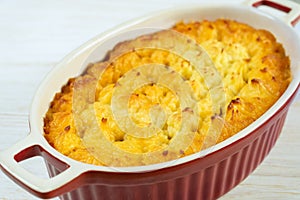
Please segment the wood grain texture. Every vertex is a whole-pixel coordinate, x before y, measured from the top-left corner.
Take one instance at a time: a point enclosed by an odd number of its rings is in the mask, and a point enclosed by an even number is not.
[[[12,145],[26,136],[29,132],[28,119],[31,101],[39,84],[56,63],[71,51],[96,35],[130,19],[144,15],[150,12],[172,7],[178,5],[184,5],[190,3],[201,3],[201,0],[173,0],[171,5],[168,0],[155,0],[147,1],[129,0],[125,1],[119,0],[102,1],[92,0],[87,1],[81,0],[66,0],[62,1],[56,0],[46,0],[42,1],[36,0],[19,1],[15,0],[0,0],[0,98],[0,151]],[[299,135],[300,125],[299,121],[300,105],[300,95],[298,95],[290,110],[282,133],[276,145],[264,162],[245,180],[238,186],[221,198],[222,200],[237,199],[300,199],[300,139]],[[12,199],[16,200],[37,199],[18,186],[0,172],[0,199]],[[48,176],[41,160],[35,158],[33,161],[22,163],[24,167],[39,176]],[[300,25],[296,29],[300,32]],[[242,0],[237,0],[238,4]]]

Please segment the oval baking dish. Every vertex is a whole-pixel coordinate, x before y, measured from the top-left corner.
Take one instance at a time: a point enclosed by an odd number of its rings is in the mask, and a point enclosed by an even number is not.
[[[61,61],[46,78],[40,86],[33,101],[30,116],[30,133],[26,138],[5,151],[0,152],[0,169],[24,189],[41,198],[50,198],[58,196],[62,199],[215,199],[223,195],[247,177],[263,160],[273,147],[282,129],[288,109],[299,88],[300,72],[299,68],[300,62],[300,45],[299,38],[292,26],[300,19],[300,5],[288,1],[270,0],[252,0],[242,4],[234,4],[230,3],[215,5],[208,4],[164,11],[134,20],[111,30],[98,36],[72,52]],[[104,42],[123,32],[144,27],[167,28],[181,20],[214,20],[218,18],[234,19],[247,24],[256,28],[266,28],[275,35],[278,41],[283,44],[285,50],[291,61],[291,68],[293,79],[286,91],[270,109],[252,124],[228,139],[206,150],[173,161],[144,166],[130,167],[109,167],[90,165],[73,160],[63,155],[50,146],[43,135],[43,118],[54,95],[69,78],[79,75],[82,71],[82,66],[87,63],[96,61],[95,52],[97,48],[97,55],[103,55],[117,43],[122,41],[108,44]],[[45,159],[49,174],[51,178],[47,179],[38,178],[21,167],[18,163],[34,156],[41,156]],[[269,15],[257,9],[261,5],[265,5],[287,12],[285,16],[279,19]]]

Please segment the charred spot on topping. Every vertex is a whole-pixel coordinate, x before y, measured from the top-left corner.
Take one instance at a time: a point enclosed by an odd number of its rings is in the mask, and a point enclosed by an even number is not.
[[[122,137],[115,139],[115,142],[123,142],[124,140],[124,138]]]
[[[224,20],[224,22],[226,26],[226,28],[227,28],[229,32],[234,33],[234,29],[233,28],[228,20]]]
[[[221,107],[220,109],[219,116],[222,117],[223,115],[223,111]]]
[[[136,76],[140,76],[140,72],[138,72],[137,71]]]
[[[276,81],[276,79],[273,75],[272,77],[272,81]]]
[[[240,103],[241,101],[241,99],[239,98],[235,98],[237,99],[233,99],[232,102],[235,103]]]
[[[251,60],[251,58],[246,58],[248,59],[242,59],[246,62],[249,63]]]
[[[187,30],[189,31],[192,30],[191,26],[190,28],[189,26]]]
[[[227,107],[229,111],[231,109],[233,108],[233,104],[232,106],[231,101]]]
[[[182,112],[188,112],[193,113],[193,110],[189,107],[187,107],[183,109]]]
[[[240,98],[235,98],[237,99],[234,99],[230,102],[234,104],[239,104],[240,102]]]
[[[228,110],[232,109],[232,115],[233,115],[235,111],[236,110],[232,108],[234,108],[234,104],[238,104],[241,103],[240,98],[238,98],[231,100],[231,101],[228,106]]]
[[[70,129],[70,125],[66,126],[64,129],[65,131],[69,131]]]
[[[227,25],[229,25],[229,22],[228,21],[224,19],[223,22]]]
[[[106,123],[107,122],[107,118],[104,118],[104,116],[101,120],[102,123]]]
[[[252,84],[259,84],[260,82],[260,80],[255,78],[254,77],[251,81]]]
[[[256,39],[257,42],[261,41],[261,39],[259,35]]]
[[[231,115],[231,119],[233,119],[234,115],[234,110],[233,108]]]
[[[217,114],[213,115],[212,114],[211,119],[212,121],[216,119],[217,118]]]
[[[222,54],[224,52],[224,48],[222,48],[221,51]]]
[[[152,82],[148,85],[153,86],[154,86],[154,84],[156,83]]]
[[[262,69],[260,69],[261,72],[266,73],[267,72],[267,68],[266,67]]]
[[[162,152],[163,157],[164,156],[167,156],[168,154],[168,150],[166,150]]]
[[[210,29],[214,29],[214,27],[210,24],[208,26]]]

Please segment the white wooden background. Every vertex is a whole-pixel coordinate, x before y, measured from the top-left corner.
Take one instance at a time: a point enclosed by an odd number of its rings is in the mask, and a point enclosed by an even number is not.
[[[138,0],[112,0],[106,1],[86,0],[28,0],[24,1],[10,0],[0,0],[0,151],[12,145],[26,136],[29,132],[28,117],[31,101],[39,84],[56,63],[60,61],[66,54],[94,36],[124,21],[141,16],[152,11],[156,11],[178,5],[185,5],[191,2],[201,4],[201,0],[186,1],[180,0],[150,0],[146,1]],[[290,110],[284,129],[274,149],[261,165],[244,181],[221,199],[225,200],[230,199],[300,199],[300,125],[299,121],[300,103],[300,95],[298,95]],[[11,199],[18,200],[37,199],[17,186],[0,171],[0,199]],[[40,176],[46,176],[45,167],[40,167],[41,162],[38,158],[31,162],[23,163],[24,167]],[[300,25],[296,29],[300,34]],[[237,0],[237,4],[242,1]]]

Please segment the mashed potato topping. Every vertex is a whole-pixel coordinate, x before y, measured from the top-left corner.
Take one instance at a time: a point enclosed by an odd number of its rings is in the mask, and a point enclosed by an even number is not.
[[[204,143],[205,140],[216,140],[215,136],[209,135],[209,125],[217,118],[216,114],[224,116],[224,126],[216,142],[221,142],[249,125],[265,112],[283,93],[291,80],[289,59],[285,54],[283,47],[279,44],[271,33],[265,30],[257,30],[245,24],[230,20],[220,19],[215,21],[188,22],[190,23],[179,22],[171,29],[187,36],[199,43],[207,52],[221,76],[226,98],[226,109],[214,114],[212,110],[211,94],[202,76],[197,73],[189,61],[169,51],[161,49],[135,49],[124,54],[119,53],[124,49],[148,39],[159,41],[171,42],[172,38],[165,38],[163,33],[156,33],[120,43],[109,53],[107,58],[103,61],[91,64],[87,69],[85,73],[78,77],[70,79],[60,92],[56,94],[46,115],[44,121],[45,137],[52,146],[61,153],[81,162],[98,165],[108,165],[93,156],[92,149],[87,149],[81,138],[81,129],[75,126],[72,107],[75,88],[85,93],[86,98],[77,110],[85,125],[93,122],[91,116],[95,114],[99,127],[107,139],[115,146],[127,152],[138,154],[158,151],[168,146],[180,127],[182,117],[179,98],[175,92],[158,84],[147,84],[135,89],[128,99],[128,112],[131,120],[139,127],[146,127],[152,122],[151,115],[152,109],[159,105],[166,115],[154,121],[163,128],[156,134],[146,138],[136,137],[121,130],[112,112],[111,104],[113,93],[116,89],[119,80],[129,71],[136,67],[151,63],[160,63],[170,67],[179,74],[191,88],[198,107],[199,124],[191,144],[181,152],[181,156],[189,155],[207,147]],[[87,90],[94,85],[96,86],[94,93]],[[103,71],[100,80],[98,75]]]

